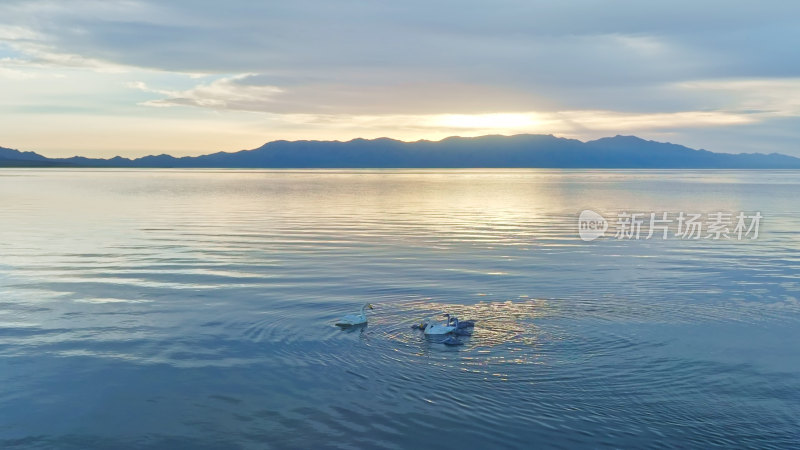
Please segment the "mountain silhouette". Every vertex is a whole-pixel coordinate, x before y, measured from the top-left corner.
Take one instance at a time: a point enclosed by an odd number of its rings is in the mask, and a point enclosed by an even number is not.
[[[693,149],[680,145],[646,140],[633,136],[614,136],[586,142],[547,135],[524,134],[512,136],[491,135],[471,138],[451,137],[438,141],[405,142],[386,138],[372,139],[356,139],[348,141],[272,141],[256,149],[233,152],[222,152],[192,157],[175,157],[165,154],[132,159],[117,156],[109,159],[96,159],[77,156],[69,158],[48,158],[32,152],[24,152],[0,147],[0,166],[121,167],[172,168],[640,168],[663,169],[667,168],[800,169],[800,158],[774,153],[725,154]]]

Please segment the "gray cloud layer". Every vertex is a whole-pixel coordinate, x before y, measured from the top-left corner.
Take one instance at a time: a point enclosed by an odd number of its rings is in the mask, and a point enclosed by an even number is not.
[[[565,3],[534,1],[412,1],[399,2],[299,0],[290,2],[210,1],[173,1],[168,2],[30,1],[3,2],[3,21],[31,28],[44,34],[52,45],[63,51],[119,63],[178,71],[234,73],[261,72],[314,77],[354,75],[355,68],[384,75],[398,69],[402,77],[440,76],[468,81],[526,80],[583,82],[588,84],[662,81],[676,77],[775,76],[797,71],[800,64],[797,54],[799,3],[791,1],[679,1],[663,2],[578,0]]]

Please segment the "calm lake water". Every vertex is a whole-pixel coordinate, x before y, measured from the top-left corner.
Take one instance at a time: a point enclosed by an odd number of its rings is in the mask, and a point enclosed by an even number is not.
[[[267,171],[204,170],[0,170],[0,448],[325,448],[736,447],[783,448],[800,445],[800,173],[787,171],[585,171],[525,170]],[[577,217],[586,208],[617,218],[618,212],[761,212],[758,240],[579,240]],[[461,347],[448,347],[411,329],[411,324],[446,311],[479,321],[474,333]],[[375,304],[366,329],[347,332],[332,325],[339,316],[357,311],[366,301]]]

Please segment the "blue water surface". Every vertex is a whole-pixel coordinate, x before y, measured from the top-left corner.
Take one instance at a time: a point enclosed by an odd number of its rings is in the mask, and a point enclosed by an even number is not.
[[[795,171],[319,170],[308,171],[0,169],[0,448],[105,448],[461,448],[734,447],[785,448],[800,445],[800,232],[800,178]],[[578,238],[578,213],[588,208],[614,219],[619,212],[761,212],[759,239],[600,239],[587,243]],[[448,347],[410,328],[415,322],[446,312],[478,321],[474,334],[460,347]],[[374,304],[366,329],[342,330],[332,325],[339,316],[357,312],[366,301]]]

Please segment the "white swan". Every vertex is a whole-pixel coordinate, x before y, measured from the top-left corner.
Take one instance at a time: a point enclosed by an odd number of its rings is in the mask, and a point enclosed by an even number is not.
[[[425,328],[424,333],[426,335],[443,335],[451,333],[457,329],[458,324],[458,320],[456,318],[454,324],[450,323],[450,314],[444,314],[447,319],[444,323],[437,323],[431,324]]]
[[[361,307],[360,314],[350,314],[343,317],[336,322],[335,325],[344,327],[349,326],[362,325],[367,323],[367,318],[365,312],[367,308],[371,310],[375,308],[370,304],[368,303]]]

